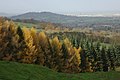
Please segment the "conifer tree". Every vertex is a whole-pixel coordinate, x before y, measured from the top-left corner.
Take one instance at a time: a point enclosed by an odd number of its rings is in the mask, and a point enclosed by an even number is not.
[[[1,40],[0,38],[1,45],[0,43],[1,47],[0,48],[1,53],[0,57],[1,56],[0,58],[4,60],[15,60],[14,56],[15,56],[18,51],[17,49],[18,47],[18,41],[19,37],[16,32],[17,32],[16,26],[12,21],[8,22],[10,21],[4,21],[6,22],[1,22],[2,24],[2,26],[0,26],[0,36]]]
[[[52,68],[58,71],[61,71],[61,68],[63,64],[62,65],[63,61],[63,57],[62,59],[63,55],[62,50],[62,45],[58,38],[59,37],[56,37],[54,38],[50,41],[52,46],[53,54],[54,62],[53,60],[54,63]]]
[[[18,52],[17,52],[15,57],[16,61],[19,61],[17,62],[21,61],[21,59],[24,49],[26,46],[24,39],[24,37],[22,29],[19,27],[17,27],[17,35],[19,36],[18,43],[18,47],[17,48]]]
[[[107,51],[108,60],[110,61],[110,68],[111,70],[115,70],[115,59],[114,52],[115,54],[114,49],[113,47],[113,49],[109,48]]]
[[[63,71],[61,72],[70,72],[68,73],[80,72],[80,70],[79,66],[81,62],[80,61],[80,60],[78,60],[79,58],[80,59],[80,50],[79,48],[78,51],[74,48],[73,47],[71,43],[68,38],[66,38],[63,43],[62,50],[63,48],[63,52],[64,62]],[[74,59],[77,59],[77,60],[78,61],[76,66],[76,64],[73,64],[77,61]],[[76,51],[75,52],[75,50],[76,50]],[[76,70],[75,71],[75,69],[76,69]],[[77,57],[76,57],[76,56],[77,56]],[[78,57],[78,56],[79,56],[79,57]]]
[[[108,71],[109,69],[109,63],[107,55],[104,47],[102,47],[101,54],[102,61],[103,67],[103,71]]]
[[[47,36],[46,36],[44,32],[40,32],[39,35],[39,46],[41,47],[41,51],[43,55],[44,53],[44,66],[46,66],[50,68],[51,68],[53,63],[52,54],[53,56],[51,48],[50,41]],[[43,56],[42,54],[41,56]]]
[[[22,54],[22,60],[20,60],[24,63],[34,63],[36,60],[36,54],[37,50],[35,44],[34,46],[34,42],[33,39],[31,35],[31,31],[28,29],[24,27],[23,30],[24,39],[26,46],[24,49],[24,52]]]

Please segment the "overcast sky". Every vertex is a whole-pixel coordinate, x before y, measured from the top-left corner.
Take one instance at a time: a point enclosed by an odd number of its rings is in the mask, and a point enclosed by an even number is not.
[[[0,12],[11,13],[23,13],[36,11],[35,12],[47,11],[59,13],[64,13],[68,12],[66,13],[79,12],[120,12],[120,0],[0,0]]]

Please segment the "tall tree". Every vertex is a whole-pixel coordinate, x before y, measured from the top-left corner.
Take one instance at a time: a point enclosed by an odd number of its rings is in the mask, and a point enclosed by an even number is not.
[[[31,34],[31,31],[28,29],[24,27],[23,30],[24,39],[26,46],[24,49],[24,52],[22,54],[22,60],[20,60],[24,63],[34,63],[36,60],[36,54],[37,50],[35,45],[34,44],[33,38]]]

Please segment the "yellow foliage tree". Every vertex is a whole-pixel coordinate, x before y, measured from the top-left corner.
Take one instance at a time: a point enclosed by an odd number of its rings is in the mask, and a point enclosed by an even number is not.
[[[61,68],[63,64],[62,64],[64,59],[61,57],[63,56],[62,49],[62,45],[58,38],[59,37],[56,37],[54,38],[50,41],[52,46],[53,54],[54,59],[53,63],[54,63],[52,66],[53,69],[57,71],[61,71]]]
[[[0,55],[0,59],[5,60],[15,60],[16,53],[19,51],[17,50],[19,46],[18,47],[19,42],[18,44],[19,36],[17,33],[17,28],[15,24],[11,21],[10,22],[8,21],[3,21],[1,22],[0,23],[1,23],[0,30],[0,46],[1,44],[0,49],[0,53],[1,51]]]
[[[76,49],[75,46],[74,48],[68,38],[66,38],[63,43],[63,47],[62,47],[64,55],[64,64],[62,72],[66,72],[71,73],[80,72],[80,67],[79,66],[81,62],[80,61],[80,48]]]
[[[44,57],[40,60],[42,60],[43,63],[44,61],[44,66],[46,66],[50,68],[51,68],[53,63],[51,62],[53,62],[52,59],[52,52],[50,43],[49,39],[45,34],[44,32],[40,32],[38,37],[39,39],[39,46],[41,47],[41,51],[39,51],[43,53],[40,54],[40,57]]]
[[[26,46],[27,47],[23,49],[25,50],[21,53],[22,55],[22,60],[20,60],[24,63],[34,63],[36,61],[36,57],[37,53],[36,55],[37,50],[35,45],[34,42],[33,38],[31,34],[31,31],[28,29],[24,27],[23,30],[24,39]]]
[[[93,72],[92,65],[92,63],[90,62],[88,57],[86,57],[86,72]]]

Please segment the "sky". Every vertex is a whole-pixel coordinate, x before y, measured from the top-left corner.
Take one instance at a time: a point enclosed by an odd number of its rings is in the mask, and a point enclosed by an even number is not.
[[[82,13],[87,12],[120,12],[120,0],[0,0],[0,12],[9,13],[18,13],[22,14],[20,13],[33,12],[39,12],[46,11],[58,13],[75,13],[84,12]]]

